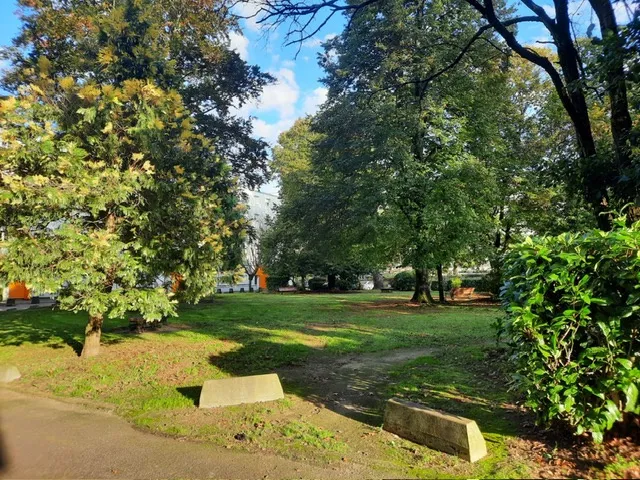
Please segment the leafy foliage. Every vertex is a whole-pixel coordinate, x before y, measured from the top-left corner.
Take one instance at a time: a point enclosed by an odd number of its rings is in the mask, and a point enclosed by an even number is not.
[[[314,277],[308,280],[308,286],[311,291],[319,291],[327,288],[326,287],[327,279],[322,277]]]
[[[415,288],[416,279],[415,272],[411,271],[403,271],[395,275],[391,282],[391,286],[396,290],[405,291],[413,291]]]
[[[279,287],[283,287],[287,286],[290,278],[291,277],[287,276],[269,275],[266,280],[268,290],[273,291],[277,290]]]
[[[91,79],[97,83],[119,85],[126,79],[151,79],[162,89],[179,91],[200,133],[208,139],[217,152],[232,168],[241,181],[252,187],[261,184],[268,177],[266,143],[251,136],[251,121],[236,116],[236,109],[259,95],[261,88],[273,79],[257,67],[248,65],[229,45],[229,32],[238,30],[237,20],[220,0],[124,0],[102,1],[79,0],[49,1],[19,0],[22,28],[14,43],[15,47],[5,55],[14,66],[2,79],[2,87],[14,93],[21,85],[33,83],[38,63],[43,56],[49,60],[52,74],[80,79]]]
[[[516,383],[527,394],[527,404],[537,412],[539,420],[545,424],[558,420],[567,422],[577,433],[590,432],[595,441],[602,441],[604,433],[629,416],[640,414],[638,398],[640,345],[640,221],[626,228],[624,218],[619,218],[611,232],[592,230],[585,234],[563,234],[559,236],[530,239],[513,247],[506,260],[505,275],[508,282],[502,291],[509,317],[507,330],[511,340],[517,370]]]

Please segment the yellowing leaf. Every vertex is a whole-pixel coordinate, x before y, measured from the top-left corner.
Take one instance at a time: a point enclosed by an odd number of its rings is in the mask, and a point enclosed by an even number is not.
[[[40,56],[38,60],[38,66],[39,72],[42,77],[44,77],[48,76],[50,70],[51,64],[50,60],[44,56]]]
[[[17,102],[16,101],[15,97],[11,96],[4,100],[0,100],[0,112],[1,112],[5,113],[11,111],[15,108]]]
[[[185,171],[184,168],[178,165],[177,165],[173,167],[175,168],[174,169],[177,174],[182,175],[184,172]]]
[[[66,78],[62,78],[59,82],[59,86],[65,91],[67,91],[71,89],[75,86],[75,80],[71,77],[64,77]]]
[[[102,133],[103,133],[107,134],[112,132],[113,130],[113,126],[112,122],[108,122],[104,128],[102,129]],[[135,157],[135,154],[134,155]]]
[[[113,50],[112,46],[101,48],[98,54],[98,61],[104,66],[105,66],[113,62],[117,58]]]
[[[133,160],[136,161],[142,160],[144,158],[144,154],[142,153],[134,153],[132,156]]]
[[[100,89],[96,86],[92,84],[89,84],[80,89],[78,93],[79,97],[88,101],[94,101],[100,94]]]

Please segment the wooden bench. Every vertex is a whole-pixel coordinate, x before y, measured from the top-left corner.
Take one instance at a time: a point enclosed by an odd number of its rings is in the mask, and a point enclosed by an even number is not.
[[[293,293],[298,291],[297,287],[293,286],[288,286],[284,287],[280,287],[278,288],[278,292],[282,294],[283,293]]]
[[[381,293],[388,292],[390,293],[394,291],[393,287],[383,287],[381,288],[380,289]]]
[[[450,294],[452,300],[456,297],[467,296],[465,297],[470,298],[473,294],[476,288],[472,287],[457,287],[451,289]]]

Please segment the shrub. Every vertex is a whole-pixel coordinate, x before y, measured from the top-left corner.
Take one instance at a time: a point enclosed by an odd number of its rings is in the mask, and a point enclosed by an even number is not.
[[[314,277],[308,280],[308,288],[312,291],[326,290],[327,287],[324,285],[327,283],[327,279],[322,277]]]
[[[488,275],[480,278],[470,279],[463,279],[460,287],[470,287],[474,288],[478,292],[492,292],[492,283],[493,279]]]
[[[290,278],[289,276],[284,276],[270,275],[266,278],[267,290],[274,291],[281,287],[287,286]]]
[[[457,288],[461,287],[463,282],[461,278],[459,277],[452,277],[449,282],[450,282],[450,288]]]
[[[411,271],[404,271],[397,273],[391,282],[391,286],[396,290],[405,291],[411,291],[415,290],[416,279],[415,276],[415,272]]]
[[[357,275],[341,275],[336,281],[336,287],[340,290],[346,291],[353,290],[360,290],[360,283]]]
[[[632,416],[640,413],[638,398],[640,343],[640,221],[629,228],[620,219],[610,233],[596,230],[583,234],[569,234],[526,241],[513,247],[505,262],[505,284],[502,294],[508,313],[507,333],[510,337],[516,369],[515,383],[526,393],[528,406],[536,412],[541,423],[548,425],[558,420],[568,423],[576,433],[590,432],[596,442],[602,441],[603,434],[620,421],[633,421]]]

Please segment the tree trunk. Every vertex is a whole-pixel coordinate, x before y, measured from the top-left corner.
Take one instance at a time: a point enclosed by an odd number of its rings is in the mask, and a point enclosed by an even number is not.
[[[328,290],[330,291],[335,289],[336,287],[336,274],[329,274],[328,277]]]
[[[384,287],[384,278],[381,272],[377,271],[374,271],[372,275],[373,277],[373,283],[374,289],[380,289]]]
[[[582,177],[582,193],[587,203],[591,205],[599,227],[604,230],[611,230],[611,216],[606,214],[610,209],[607,187],[616,183],[611,174],[603,175],[603,170],[615,170],[595,166],[596,148],[583,87],[584,80],[580,71],[580,59],[573,39],[569,11],[569,0],[554,0],[556,20],[549,19],[540,6],[534,4],[528,5],[547,26],[553,37],[557,47],[557,53],[562,75],[549,59],[520,44],[513,33],[498,18],[492,2],[483,3],[472,0],[465,1],[478,10],[488,22],[505,40],[508,46],[525,59],[541,67],[547,72],[574,127],[580,156],[580,173]]]
[[[83,348],[81,354],[81,358],[90,358],[98,355],[100,351],[101,328],[103,323],[103,315],[97,315],[89,316],[89,320],[85,330],[85,339]]]
[[[253,292],[254,291],[253,287],[253,283],[255,278],[255,274],[248,274],[249,282],[249,292]]]
[[[620,178],[630,178],[626,182],[618,181],[614,183],[613,188],[621,202],[635,201],[637,193],[636,183],[627,172],[632,168],[630,137],[632,129],[632,121],[629,110],[624,65],[625,55],[612,3],[608,0],[589,0],[598,18],[603,39],[604,55],[606,60],[603,64],[606,75],[607,90],[610,98],[610,121],[613,140],[618,163],[618,174]]]
[[[433,298],[430,291],[430,280],[428,270],[425,268],[414,268],[416,276],[416,284],[414,294],[411,300],[412,303],[427,304],[433,304],[434,302]]]
[[[442,265],[438,265],[437,269],[438,283],[439,299],[440,303],[447,303],[446,300],[444,291],[445,291],[444,285],[443,272]]]

